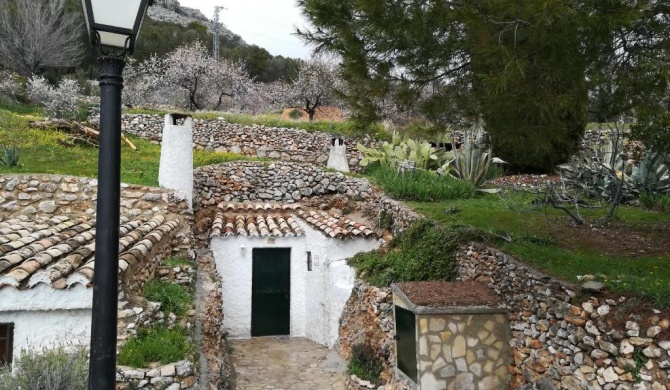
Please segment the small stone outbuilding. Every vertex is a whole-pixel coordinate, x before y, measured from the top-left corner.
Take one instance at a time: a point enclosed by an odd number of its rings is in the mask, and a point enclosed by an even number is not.
[[[332,348],[338,338],[340,317],[354,286],[355,272],[345,261],[358,253],[378,248],[381,244],[372,228],[338,212],[310,209],[297,204],[223,203],[218,206],[211,234],[211,247],[222,282],[223,294],[224,328],[232,338],[248,338],[254,336],[283,335],[307,338]]]
[[[507,370],[509,357],[508,334],[509,330],[507,310],[500,306],[501,300],[483,284],[476,282],[449,282],[438,281],[400,283],[392,285],[395,321],[397,374],[418,390],[499,390],[505,388],[510,379]]]
[[[17,216],[0,219],[0,364],[9,363],[19,358],[22,350],[40,351],[45,348],[80,345],[89,345],[91,329],[91,315],[95,250],[95,220],[90,216],[59,215],[55,216]],[[120,220],[119,261],[120,292],[138,291],[148,279],[152,278],[156,265],[152,258],[171,250],[171,240],[181,226],[180,221],[160,215],[128,218],[124,217]]]

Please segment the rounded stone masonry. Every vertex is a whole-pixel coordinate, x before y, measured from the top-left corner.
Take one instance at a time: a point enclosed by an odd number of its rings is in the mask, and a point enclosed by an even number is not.
[[[332,135],[324,132],[311,132],[301,129],[269,127],[258,125],[251,126],[231,123],[226,122],[222,117],[217,119],[193,119],[193,148],[201,150],[209,150],[219,152],[226,152],[276,160],[312,163],[323,167],[327,166],[332,144]],[[123,131],[136,136],[158,142],[162,142],[163,136],[163,117],[159,115],[137,114],[125,114],[122,118],[122,127]],[[368,139],[358,140],[340,137],[346,161],[353,171],[363,170],[359,163],[363,157],[356,147],[357,143],[362,142],[368,148],[376,142]]]
[[[507,367],[509,358],[507,310],[501,307],[501,300],[483,284],[476,282],[446,282],[439,281],[401,283],[392,285],[395,320],[397,375],[409,382],[411,388],[419,390],[497,390],[506,388],[509,378]]]

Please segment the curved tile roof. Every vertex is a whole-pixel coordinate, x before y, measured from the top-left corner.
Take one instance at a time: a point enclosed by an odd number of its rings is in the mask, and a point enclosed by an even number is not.
[[[372,229],[345,216],[322,210],[317,211],[305,209],[300,204],[240,203],[223,203],[218,206],[216,216],[213,222],[210,237],[221,237],[225,238],[238,236],[249,237],[297,237],[305,234],[295,219],[299,218],[328,237],[341,239],[354,238],[375,238],[376,236]]]
[[[39,218],[32,220],[23,216],[0,222],[0,288],[10,286],[20,289],[30,288],[42,282],[58,289],[64,289],[78,283],[90,286],[93,280],[95,245],[95,221],[84,217],[71,219],[67,216],[57,216],[50,218]],[[148,220],[140,218],[133,220],[126,218],[120,219],[119,260],[119,271],[124,272],[131,266],[144,259],[154,246],[179,226],[178,220],[165,221],[165,217],[159,215]]]

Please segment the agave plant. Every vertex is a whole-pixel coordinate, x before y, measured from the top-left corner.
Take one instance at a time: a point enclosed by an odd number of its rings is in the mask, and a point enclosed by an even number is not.
[[[464,138],[464,143],[460,149],[454,151],[454,157],[443,166],[438,172],[445,173],[453,177],[469,182],[478,188],[483,186],[492,162],[492,152],[490,147],[485,146],[483,141],[484,133],[480,128],[477,133],[472,136],[467,134]]]
[[[0,164],[10,167],[14,167],[18,166],[19,162],[19,152],[18,148],[14,145],[15,146],[3,147],[2,150],[2,156],[0,156]]]

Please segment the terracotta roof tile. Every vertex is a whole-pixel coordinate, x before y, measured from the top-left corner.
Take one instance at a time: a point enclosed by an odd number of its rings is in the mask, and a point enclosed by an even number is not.
[[[293,237],[305,235],[295,217],[299,218],[329,237],[341,239],[352,238],[375,238],[376,236],[372,229],[347,217],[325,211],[304,210],[300,204],[223,203],[218,206],[217,212],[213,222],[210,237],[230,237],[234,236],[253,237]]]
[[[32,287],[40,283],[50,284],[53,288],[63,289],[78,283],[90,286],[93,280],[95,245],[95,222],[84,218],[71,219],[66,216],[59,216],[48,219],[40,218],[33,221],[24,216],[0,222],[0,287],[9,286],[20,289]],[[124,273],[130,266],[144,260],[154,246],[179,226],[179,222],[175,220],[165,221],[165,217],[158,215],[149,220],[142,219],[130,220],[124,217],[120,221],[119,257],[120,261],[119,270]]]

